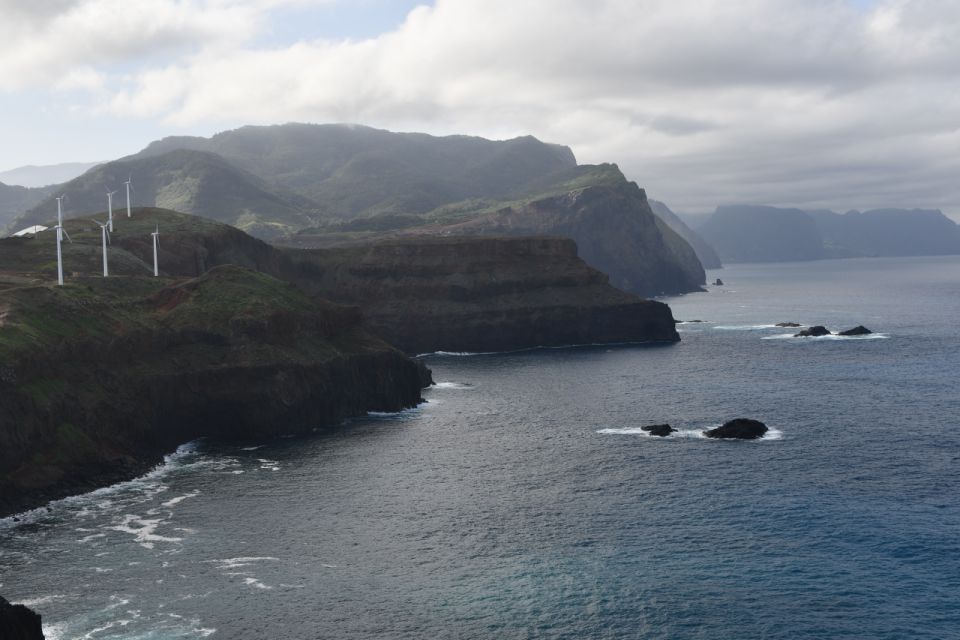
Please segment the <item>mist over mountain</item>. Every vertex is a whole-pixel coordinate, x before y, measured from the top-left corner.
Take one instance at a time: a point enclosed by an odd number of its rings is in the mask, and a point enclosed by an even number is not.
[[[116,190],[113,201],[114,215],[122,215],[126,205],[124,182],[129,178],[135,188],[131,199],[135,206],[151,206],[170,209],[201,216],[230,224],[261,237],[274,237],[311,224],[313,220],[308,216],[314,204],[294,194],[276,192],[260,178],[236,167],[217,154],[189,149],[174,149],[158,155],[134,156],[99,165],[77,178],[57,187],[56,194],[66,194],[65,213],[68,217],[107,211],[107,190]],[[51,220],[56,214],[56,203],[52,194],[17,219],[11,228],[21,228]]]
[[[715,247],[723,261],[738,262],[771,262],[830,258],[940,255],[960,253],[960,227],[938,210],[912,209],[879,209],[862,212],[855,211],[839,214],[829,210],[806,211],[773,207],[738,205],[721,207],[697,230]]]
[[[664,203],[650,198],[649,202],[652,212],[692,247],[702,265],[706,269],[715,269],[723,267],[721,261],[714,248],[692,229]]]
[[[784,209],[766,206],[735,205],[718,207],[713,215],[697,230],[716,251],[723,262],[770,262],[812,260],[824,257],[823,241],[813,219],[800,209]]]
[[[63,183],[81,175],[85,172],[100,163],[94,162],[69,162],[50,165],[28,165],[0,172],[0,181],[10,185],[17,185],[27,187],[41,187]]]
[[[24,211],[34,206],[46,197],[50,192],[50,188],[31,188],[15,185],[10,185],[0,182],[0,231]]]
[[[289,124],[263,127],[245,127],[208,137],[171,137],[155,142],[137,154],[98,166],[56,189],[67,196],[67,217],[106,210],[106,189],[119,190],[114,200],[115,213],[125,208],[124,182],[130,177],[135,187],[133,205],[168,208],[231,224],[263,239],[298,246],[331,246],[407,234],[448,235],[548,235],[574,238],[585,262],[608,275],[615,286],[644,296],[697,290],[706,279],[698,257],[686,240],[652,212],[643,190],[627,180],[615,165],[578,165],[571,149],[526,136],[498,142],[470,136],[439,137],[414,133],[395,133],[361,126]],[[50,196],[8,226],[11,230],[49,221],[57,210]]]
[[[193,149],[216,153],[238,167],[258,176],[275,188],[295,193],[322,205],[324,215],[341,218],[392,212],[417,213],[429,211],[443,204],[477,197],[502,198],[522,190],[530,183],[560,170],[576,166],[576,160],[570,148],[541,142],[530,136],[501,141],[459,135],[440,137],[417,133],[397,133],[356,125],[321,125],[292,123],[272,126],[249,126],[216,134],[210,138],[190,137],[169,137],[151,144],[136,157],[147,157],[175,149]]]
[[[912,256],[954,254],[960,253],[960,227],[939,210],[919,209],[898,209],[888,208],[860,212],[855,210],[842,214],[822,210],[807,212],[815,221],[828,251],[851,256]]]

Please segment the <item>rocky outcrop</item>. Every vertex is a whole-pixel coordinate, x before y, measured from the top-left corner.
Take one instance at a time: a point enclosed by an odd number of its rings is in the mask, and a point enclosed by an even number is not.
[[[802,326],[798,323],[792,322],[779,322],[781,323],[776,323],[775,327],[786,328],[796,328]]]
[[[44,635],[42,629],[41,616],[24,605],[13,605],[0,596],[0,637],[4,640],[44,640]]]
[[[139,475],[180,443],[203,436],[232,439],[263,438],[331,425],[368,411],[395,411],[416,405],[429,374],[423,367],[363,329],[358,309],[314,300],[288,283],[236,266],[220,266],[195,279],[170,284],[147,278],[90,279],[62,288],[36,287],[0,291],[4,314],[0,341],[0,515],[12,513],[49,500]]]
[[[800,331],[793,337],[818,337],[832,335],[832,332],[820,325],[816,325]]]
[[[760,438],[768,431],[768,427],[763,423],[757,420],[742,418],[739,418],[728,421],[719,427],[705,431],[705,437],[723,439],[755,439]]]
[[[669,307],[661,303],[642,299],[611,287],[606,276],[579,260],[575,243],[569,239],[532,237],[500,238],[415,236],[376,243],[330,249],[291,252],[300,286],[320,297],[362,307],[368,327],[408,353],[440,351],[504,351],[539,346],[650,341],[670,342],[679,340]]]
[[[656,424],[654,425],[647,425],[640,428],[644,431],[649,432],[652,436],[665,437],[675,431],[669,424]]]
[[[845,336],[854,336],[867,335],[872,333],[872,331],[861,325],[859,325],[851,329],[841,331],[836,335]]]

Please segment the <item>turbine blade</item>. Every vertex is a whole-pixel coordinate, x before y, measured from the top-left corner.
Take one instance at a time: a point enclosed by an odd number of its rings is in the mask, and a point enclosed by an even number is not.
[[[61,230],[63,234],[67,239],[68,241],[72,243],[72,240],[69,235],[65,229],[61,227]]]

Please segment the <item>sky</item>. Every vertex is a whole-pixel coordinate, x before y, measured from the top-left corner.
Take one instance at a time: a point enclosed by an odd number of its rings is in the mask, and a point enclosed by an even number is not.
[[[581,163],[616,162],[628,177],[680,213],[707,212],[722,204],[747,203],[843,210],[886,206],[937,208],[960,220],[960,1],[939,0],[433,0],[0,0],[0,171],[23,165],[113,159],[138,150],[166,135],[206,135],[248,124],[349,122],[399,131],[477,135],[498,139],[531,134],[543,140],[570,146]]]

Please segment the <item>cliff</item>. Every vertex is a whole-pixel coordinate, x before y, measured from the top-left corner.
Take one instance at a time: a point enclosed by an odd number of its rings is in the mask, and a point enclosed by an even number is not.
[[[692,229],[664,203],[651,199],[649,202],[652,212],[682,238],[693,248],[700,262],[705,269],[717,269],[722,268],[721,260],[712,246],[703,239],[697,232]]]
[[[611,287],[606,275],[587,266],[577,255],[577,245],[569,239],[534,237],[442,237],[415,236],[329,249],[290,252],[302,287],[324,298],[357,305],[363,309],[368,327],[409,353],[440,351],[469,352],[500,351],[540,346],[647,341],[678,341],[670,308],[662,303],[645,300]]]
[[[299,247],[327,247],[388,238],[419,236],[560,236],[575,240],[581,258],[592,267],[608,275],[613,286],[643,296],[681,293],[699,290],[705,279],[703,268],[690,245],[654,215],[643,190],[627,180],[614,164],[579,166],[554,174],[530,185],[526,195],[505,201],[482,199],[452,203],[419,216],[382,215],[352,220],[348,223],[306,230],[278,243]]]
[[[422,371],[419,365],[362,328],[358,309],[319,301],[270,276],[234,266],[219,266],[195,279],[175,281],[138,277],[72,278],[67,286],[12,286],[0,294],[0,516],[52,499],[122,480],[144,472],[180,443],[203,436],[234,439],[260,438],[326,426],[368,411],[396,411],[419,403]]]

